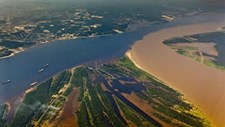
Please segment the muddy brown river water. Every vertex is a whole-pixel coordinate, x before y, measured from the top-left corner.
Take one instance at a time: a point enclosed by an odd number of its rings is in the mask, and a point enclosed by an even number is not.
[[[173,37],[180,37],[185,35],[189,35],[201,33],[213,32],[217,30],[221,27],[225,27],[225,14],[221,14],[217,15],[209,15],[211,19],[215,19],[216,20],[207,21],[204,23],[187,25],[183,25],[169,28],[163,29],[159,31],[151,33],[143,38],[142,40],[136,42],[132,47],[130,54],[130,58],[141,68],[165,82],[170,86],[176,89],[181,92],[185,95],[201,109],[212,122],[216,126],[221,127],[225,127],[225,71],[220,71],[197,62],[191,59],[184,56],[180,55],[173,50],[169,47],[163,44],[163,40]]]

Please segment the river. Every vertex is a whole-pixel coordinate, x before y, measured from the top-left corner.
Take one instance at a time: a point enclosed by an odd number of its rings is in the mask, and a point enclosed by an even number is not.
[[[181,37],[187,35],[202,33],[213,32],[220,28],[225,26],[225,14],[215,14],[213,15],[209,15],[205,17],[205,22],[199,22],[163,29],[159,31],[150,33],[141,40],[135,43],[132,47],[132,49],[129,54],[131,58],[139,67],[157,77],[161,80],[165,82],[170,86],[179,91],[185,95],[200,108],[215,125],[219,127],[225,127],[225,121],[224,123],[225,115],[225,72],[223,71],[212,68],[177,53],[169,47],[163,44],[164,40],[174,37]]]
[[[133,31],[115,35],[101,37],[71,40],[57,41],[28,48],[27,50],[14,56],[0,60],[0,83],[10,79],[11,82],[7,84],[0,84],[0,102],[1,104],[19,95],[31,87],[30,84],[34,82],[40,82],[45,80],[57,73],[80,64],[85,64],[98,61],[103,61],[112,60],[119,57],[123,56],[127,50],[131,47],[134,42],[141,39],[145,35],[152,32],[157,31],[161,29],[188,24],[206,22],[213,20],[216,20],[204,15],[199,16],[186,17],[175,20],[169,23],[160,24],[138,29]],[[47,62],[49,65],[43,72],[39,73],[38,70],[42,68]]]

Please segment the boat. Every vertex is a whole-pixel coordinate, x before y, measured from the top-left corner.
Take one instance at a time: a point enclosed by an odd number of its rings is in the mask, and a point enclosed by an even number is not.
[[[43,65],[41,69],[38,70],[39,73],[44,71],[49,65],[48,63],[44,65]]]
[[[39,73],[44,71],[44,68],[41,69],[37,71],[39,72]]]
[[[33,86],[37,84],[39,82],[34,82],[29,85],[32,86]]]
[[[47,65],[46,63],[43,67],[45,68],[49,66],[48,62]]]
[[[7,84],[11,82],[12,81],[9,80],[2,82],[2,84]]]

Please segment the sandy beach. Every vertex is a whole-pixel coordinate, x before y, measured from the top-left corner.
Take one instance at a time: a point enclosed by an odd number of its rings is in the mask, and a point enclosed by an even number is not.
[[[210,14],[210,18],[219,18],[217,20],[207,22],[203,23],[179,26],[163,29],[157,32],[151,33],[146,36],[141,40],[136,42],[132,47],[132,48],[127,55],[138,67],[144,70],[165,82],[171,87],[179,91],[185,95],[204,112],[211,122],[216,126],[221,127],[225,127],[225,71],[221,71],[207,66],[197,62],[187,57],[180,55],[171,49],[167,46],[163,44],[163,41],[172,37],[178,37],[195,34],[202,33],[213,32],[217,30],[221,27],[225,27],[225,18],[224,14],[216,15]],[[221,18],[217,17],[221,15]]]

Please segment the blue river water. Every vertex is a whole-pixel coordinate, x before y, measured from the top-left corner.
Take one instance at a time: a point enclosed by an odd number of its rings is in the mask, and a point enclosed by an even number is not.
[[[138,29],[133,31],[109,36],[105,36],[93,38],[80,39],[70,40],[57,41],[28,48],[27,50],[12,57],[0,60],[0,104],[4,103],[8,100],[19,95],[32,86],[29,85],[34,82],[40,82],[45,80],[57,73],[77,65],[84,64],[96,61],[103,61],[112,60],[119,57],[123,56],[126,51],[131,47],[134,42],[141,39],[145,35],[151,32],[159,30],[163,28],[175,26],[185,24],[204,22],[202,19],[206,19],[198,16],[193,17],[188,17],[181,19],[168,23],[160,24],[143,28]],[[49,65],[43,72],[39,73],[38,70],[42,68],[47,62]],[[10,80],[11,82],[3,85],[2,82],[7,81],[5,80]]]

